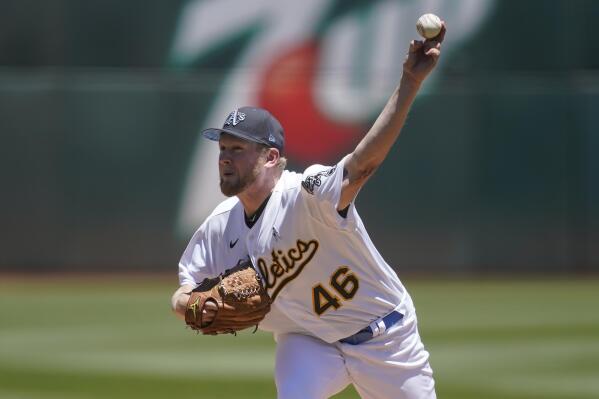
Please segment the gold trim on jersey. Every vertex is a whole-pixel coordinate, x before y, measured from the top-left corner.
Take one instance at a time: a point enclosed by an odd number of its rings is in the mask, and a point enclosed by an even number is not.
[[[264,279],[265,287],[270,296],[273,301],[285,285],[297,277],[306,265],[314,256],[318,249],[319,245],[318,241],[313,239],[307,242],[299,239],[296,242],[296,247],[290,248],[286,253],[281,250],[273,250],[271,253],[271,263],[267,265],[267,261],[262,258],[257,259],[257,265]]]

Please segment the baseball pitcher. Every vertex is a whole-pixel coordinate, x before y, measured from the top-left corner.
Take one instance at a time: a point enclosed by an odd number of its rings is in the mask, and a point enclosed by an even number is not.
[[[192,328],[206,334],[230,333],[254,326],[272,332],[277,343],[275,374],[278,399],[328,398],[352,383],[362,398],[436,398],[434,382],[427,352],[419,336],[415,311],[411,298],[396,274],[375,248],[354,205],[358,192],[382,163],[399,135],[410,108],[422,83],[436,65],[445,33],[445,25],[435,38],[411,42],[399,84],[372,127],[353,151],[332,166],[312,165],[301,173],[285,170],[283,127],[267,110],[244,106],[230,113],[221,128],[205,129],[202,135],[219,143],[219,171],[221,191],[230,198],[220,204],[193,235],[179,263],[180,286],[171,299],[173,310]]]

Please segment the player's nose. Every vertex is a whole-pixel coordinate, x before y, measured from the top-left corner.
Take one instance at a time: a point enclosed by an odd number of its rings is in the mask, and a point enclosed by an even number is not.
[[[231,158],[226,151],[221,151],[219,154],[219,162],[220,164],[227,165],[231,163]]]

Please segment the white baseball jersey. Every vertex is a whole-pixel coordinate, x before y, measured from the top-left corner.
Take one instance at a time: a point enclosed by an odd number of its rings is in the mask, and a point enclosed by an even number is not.
[[[336,210],[342,187],[344,159],[335,166],[312,165],[302,174],[284,171],[259,219],[251,229],[245,224],[242,204],[235,197],[222,202],[196,232],[183,255],[179,265],[180,284],[197,284],[205,277],[212,277],[249,255],[253,264],[263,277],[267,291],[274,300],[272,310],[260,324],[261,329],[278,333],[297,332],[312,335],[328,342],[334,342],[349,336],[367,326],[374,320],[396,309],[404,314],[404,323],[415,316],[411,299],[392,268],[387,264],[372,243],[353,204],[344,219]]]

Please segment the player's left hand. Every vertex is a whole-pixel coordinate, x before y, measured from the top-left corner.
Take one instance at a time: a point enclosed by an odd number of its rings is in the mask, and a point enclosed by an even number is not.
[[[441,54],[441,44],[444,39],[446,31],[445,23],[444,21],[441,31],[435,38],[424,40],[413,40],[410,44],[409,51],[404,62],[403,67],[404,76],[419,84],[423,82],[428,75],[435,67]]]
[[[191,329],[210,335],[229,333],[234,333],[252,326],[257,326],[270,310],[271,301],[262,283],[261,279],[248,259],[214,278],[206,278],[196,288],[191,291],[186,307],[185,316],[185,322]]]

